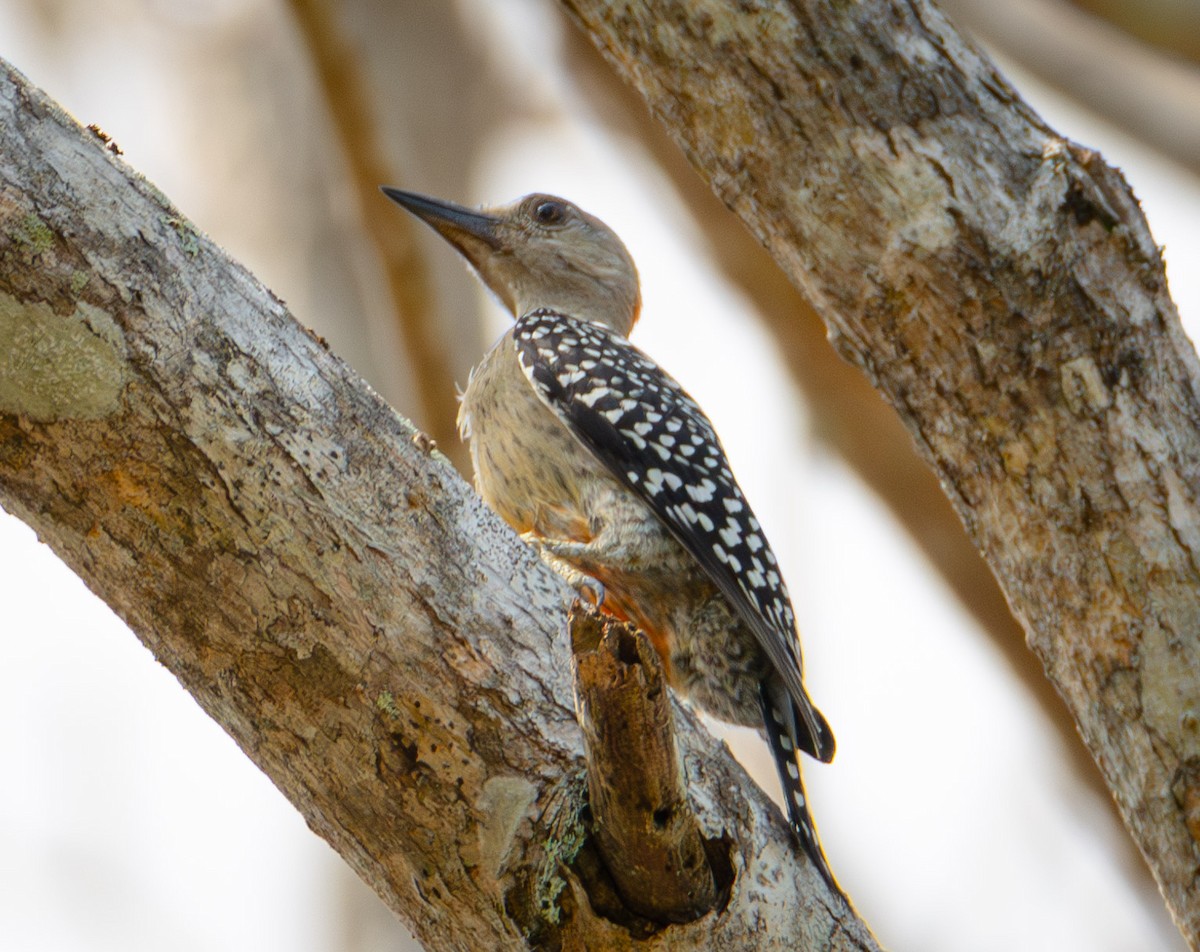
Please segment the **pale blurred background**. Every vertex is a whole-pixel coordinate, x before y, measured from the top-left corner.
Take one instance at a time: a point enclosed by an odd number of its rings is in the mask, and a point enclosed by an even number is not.
[[[683,382],[709,411],[785,567],[800,616],[810,688],[839,735],[836,763],[806,770],[814,809],[833,868],[884,946],[898,950],[1169,950],[1184,949],[1059,706],[1029,661],[1000,601],[884,412],[828,348],[792,296],[549,0],[294,0],[5,0],[0,6],[0,53],[84,123],[97,123],[119,143],[127,161],[281,297],[392,402],[456,454],[448,429],[455,387],[505,322],[450,253],[370,190],[381,181],[470,203],[504,201],[533,190],[559,192],[605,219],[624,237],[642,271],[645,307],[635,339]],[[0,514],[0,951],[28,952],[179,950],[357,952],[414,948],[402,927],[130,633],[20,522]],[[1053,127],[1124,169],[1166,254],[1172,291],[1194,339],[1200,315],[1200,90],[1198,5],[1187,0],[1089,1],[1107,21],[1062,0],[952,0],[949,13],[991,45],[1004,71]],[[730,735],[736,751],[774,795],[775,779],[758,739],[746,732]]]

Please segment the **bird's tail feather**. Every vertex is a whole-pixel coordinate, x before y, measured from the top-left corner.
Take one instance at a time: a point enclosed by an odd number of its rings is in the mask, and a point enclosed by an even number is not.
[[[794,716],[791,720],[796,729],[794,734],[796,745],[805,753],[824,763],[831,763],[836,751],[836,743],[831,728],[821,712],[814,706],[808,698],[804,697],[802,702],[795,705]]]
[[[773,684],[771,680],[765,680],[760,687],[760,697],[766,735],[781,783],[790,826],[799,845],[833,892],[843,895],[822,851],[808,807],[798,761],[796,743],[799,713],[782,683]],[[819,722],[830,731],[822,716]]]

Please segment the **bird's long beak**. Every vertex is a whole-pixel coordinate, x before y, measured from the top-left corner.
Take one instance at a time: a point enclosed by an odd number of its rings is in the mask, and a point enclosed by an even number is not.
[[[388,197],[427,223],[476,266],[480,263],[480,255],[499,250],[501,246],[501,239],[498,227],[501,219],[483,212],[477,211],[449,202],[381,185],[381,191]]]

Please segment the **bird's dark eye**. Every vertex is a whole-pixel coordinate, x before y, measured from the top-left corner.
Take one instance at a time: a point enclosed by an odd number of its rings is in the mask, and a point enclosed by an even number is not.
[[[566,219],[567,211],[565,204],[561,202],[546,200],[537,203],[533,208],[533,217],[539,224],[553,225],[562,223]]]

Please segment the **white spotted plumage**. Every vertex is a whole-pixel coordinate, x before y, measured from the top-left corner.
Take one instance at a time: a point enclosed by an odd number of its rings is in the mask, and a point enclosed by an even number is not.
[[[752,631],[793,700],[804,724],[799,736],[810,753],[826,761],[832,757],[833,738],[803,689],[794,618],[785,584],[774,567],[777,562],[732,473],[717,434],[700,407],[677,382],[628,341],[610,329],[542,308],[520,316],[512,333],[521,369],[541,400],[565,423],[570,431],[621,481],[646,501],[664,525],[694,557]],[[584,368],[585,355],[596,363]]]

